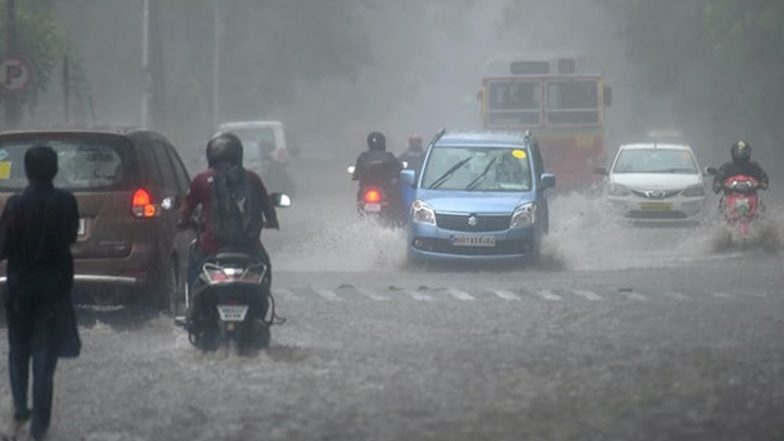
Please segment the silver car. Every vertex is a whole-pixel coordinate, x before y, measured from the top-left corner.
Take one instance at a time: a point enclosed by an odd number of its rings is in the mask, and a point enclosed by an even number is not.
[[[599,168],[596,172],[607,176],[606,198],[616,212],[628,220],[643,222],[680,222],[697,223],[705,203],[705,187],[704,178],[697,160],[691,148],[687,145],[671,144],[642,143],[622,145],[615,157],[609,170]]]

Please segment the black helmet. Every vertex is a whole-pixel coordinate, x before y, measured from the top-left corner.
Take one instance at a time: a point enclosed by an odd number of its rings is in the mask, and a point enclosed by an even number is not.
[[[386,140],[383,134],[379,132],[373,132],[368,135],[367,142],[368,148],[371,150],[386,150]]]
[[[749,143],[741,140],[733,144],[731,148],[731,154],[733,161],[737,163],[748,162],[751,157],[751,147]]]
[[[208,142],[206,149],[206,154],[209,167],[213,167],[221,163],[227,163],[231,165],[241,165],[243,158],[243,148],[241,140],[237,136],[232,133],[226,132],[218,132],[212,136]]]

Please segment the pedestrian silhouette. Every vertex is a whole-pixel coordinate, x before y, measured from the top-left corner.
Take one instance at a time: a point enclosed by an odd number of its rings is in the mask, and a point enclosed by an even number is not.
[[[9,345],[9,370],[14,407],[12,431],[19,432],[31,419],[30,434],[32,440],[44,439],[50,426],[55,370],[59,357],[77,357],[81,346],[76,328],[76,321],[70,293],[73,283],[73,259],[69,248],[77,239],[79,220],[77,202],[71,193],[55,188],[52,181],[58,171],[58,157],[54,150],[45,146],[36,146],[29,149],[24,156],[25,172],[29,183],[22,193],[10,197],[0,220],[0,259],[8,259],[5,295]],[[28,406],[29,373],[31,358],[33,375],[32,411]]]

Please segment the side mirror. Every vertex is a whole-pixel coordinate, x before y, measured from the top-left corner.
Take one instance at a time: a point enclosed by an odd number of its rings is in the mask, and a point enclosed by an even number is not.
[[[718,174],[718,169],[714,167],[710,166],[709,166],[705,168],[705,174],[707,175],[714,176]]]
[[[353,175],[355,171],[355,166],[351,165],[353,166],[348,166],[347,171],[347,173]]]
[[[413,187],[415,186],[416,176],[416,172],[413,170],[403,170],[400,174],[401,180],[404,184]]]
[[[553,174],[545,173],[541,175],[542,190],[552,189],[556,187],[556,178]]]
[[[594,173],[598,175],[607,176],[609,175],[608,170],[604,167],[595,167],[594,169]]]
[[[612,105],[613,99],[613,91],[612,87],[606,86],[605,85],[603,92],[603,102],[605,107],[609,107]]]
[[[286,194],[282,193],[273,193],[269,196],[271,196],[274,206],[278,208],[286,208],[291,207],[292,203],[291,197]]]

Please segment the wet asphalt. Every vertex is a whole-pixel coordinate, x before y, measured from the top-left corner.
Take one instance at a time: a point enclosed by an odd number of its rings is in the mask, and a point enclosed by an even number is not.
[[[427,270],[405,269],[403,235],[353,223],[350,202],[301,195],[300,205],[282,215],[284,231],[264,233],[275,264],[275,293],[280,313],[288,322],[274,329],[271,349],[248,357],[200,354],[167,316],[139,309],[79,310],[85,347],[82,358],[60,362],[51,440],[466,440],[784,440],[784,262],[779,252],[710,249],[712,230],[606,228],[585,198],[566,198],[556,208],[563,218],[548,241],[545,265],[534,268],[441,267]],[[10,407],[8,383],[0,380],[0,410],[7,421]],[[5,329],[1,329],[0,349],[6,354]],[[6,363],[0,363],[0,378],[7,378]]]

